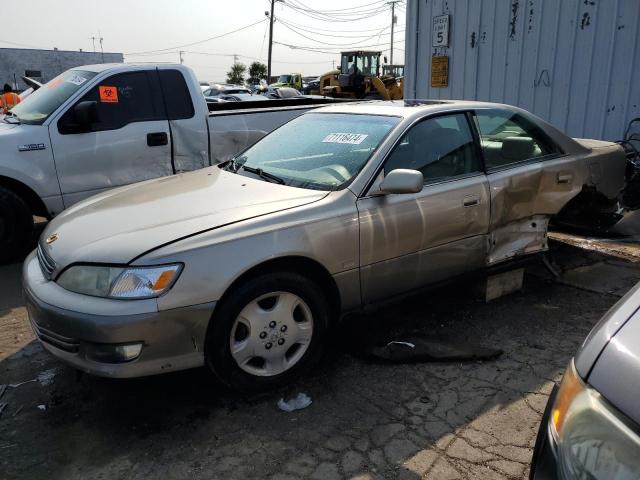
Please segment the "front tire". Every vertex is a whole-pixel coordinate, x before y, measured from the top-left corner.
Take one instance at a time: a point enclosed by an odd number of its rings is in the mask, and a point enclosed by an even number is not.
[[[254,391],[265,390],[285,385],[310,369],[321,357],[330,314],[329,302],[319,286],[304,276],[291,272],[267,273],[253,278],[233,290],[221,302],[215,312],[208,330],[205,346],[206,363],[220,380],[235,389],[243,391]]]
[[[2,264],[19,259],[30,247],[32,242],[34,229],[33,215],[27,203],[19,196],[11,190],[0,186],[0,264]]]

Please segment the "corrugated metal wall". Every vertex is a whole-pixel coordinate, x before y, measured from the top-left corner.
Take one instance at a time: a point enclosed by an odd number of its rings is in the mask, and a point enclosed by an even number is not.
[[[405,98],[475,99],[517,105],[543,118],[574,137],[620,140],[630,119],[640,117],[640,0],[408,0],[405,70]],[[445,88],[431,88],[431,58],[433,54],[450,56],[449,86]],[[432,48],[432,16],[450,14],[450,39],[448,48]]]

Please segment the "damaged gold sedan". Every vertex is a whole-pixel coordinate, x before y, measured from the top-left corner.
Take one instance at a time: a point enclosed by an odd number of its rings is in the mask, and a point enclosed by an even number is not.
[[[33,328],[47,350],[81,370],[110,377],[135,377],[206,365],[226,383],[247,390],[283,384],[307,369],[319,357],[328,327],[342,314],[385,299],[462,275],[546,250],[548,223],[572,201],[597,198],[605,208],[615,204],[625,181],[626,158],[623,149],[614,143],[571,139],[543,121],[519,109],[492,103],[446,101],[438,102],[370,102],[329,106],[304,114],[271,133],[232,160],[210,168],[113,190],[82,202],[52,220],[44,232],[37,251],[27,258],[24,268],[24,287]]]

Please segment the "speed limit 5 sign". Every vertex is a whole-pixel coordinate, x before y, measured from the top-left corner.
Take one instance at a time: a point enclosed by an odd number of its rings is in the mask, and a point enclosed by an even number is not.
[[[449,47],[449,15],[441,15],[433,17],[433,47]]]

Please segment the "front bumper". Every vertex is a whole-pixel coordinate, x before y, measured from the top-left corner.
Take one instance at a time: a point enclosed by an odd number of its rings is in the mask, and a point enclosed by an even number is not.
[[[557,452],[555,442],[551,435],[549,428],[549,424],[551,412],[555,399],[559,389],[558,385],[555,385],[551,393],[541,421],[534,449],[531,467],[530,468],[530,480],[550,480],[558,478],[557,471]]]
[[[157,311],[157,305],[152,311],[140,312],[140,300],[96,299],[67,291],[44,278],[33,252],[25,262],[23,270],[23,290],[29,316],[34,332],[45,349],[61,360],[84,372],[104,377],[123,378],[145,376],[202,366],[204,362],[204,344],[207,327],[215,306],[215,302],[188,307]],[[91,354],[110,345],[117,345],[142,342],[142,351],[136,359],[120,363],[105,363],[94,360]],[[155,304],[144,300],[146,306]],[[128,304],[132,313],[127,315]],[[71,308],[75,301],[78,308]],[[58,303],[66,307],[57,306],[52,303]],[[58,294],[61,302],[55,301]]]

